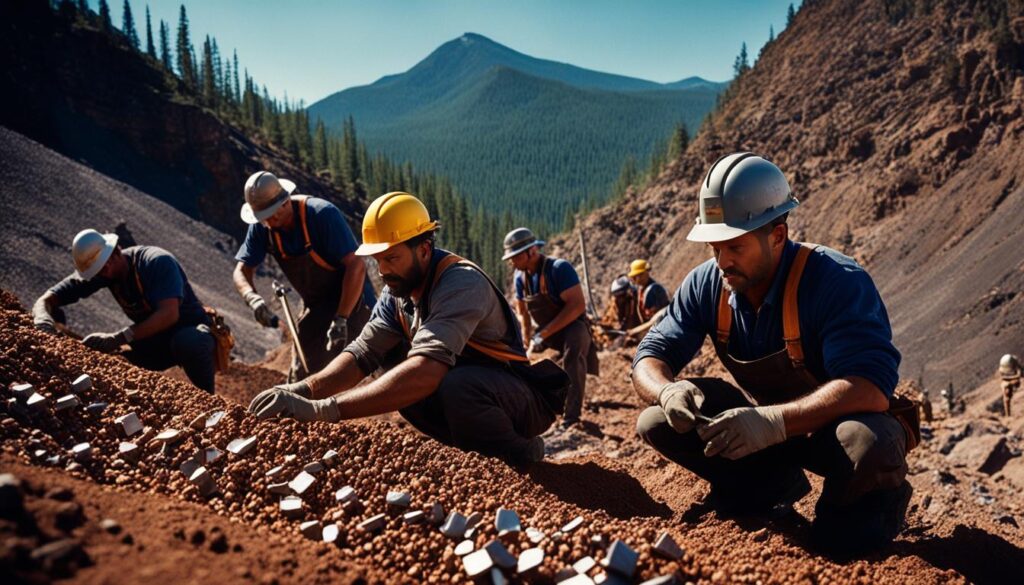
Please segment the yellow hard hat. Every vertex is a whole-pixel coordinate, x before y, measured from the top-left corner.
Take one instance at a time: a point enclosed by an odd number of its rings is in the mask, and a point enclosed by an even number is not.
[[[380,253],[395,245],[427,232],[438,229],[438,223],[430,219],[428,211],[422,202],[413,195],[402,192],[391,192],[381,196],[372,202],[364,218],[362,228],[363,243],[354,254],[361,256],[368,256]]]
[[[638,259],[631,262],[630,266],[630,270],[628,276],[631,278],[643,273],[650,271],[650,266],[649,262],[643,259]]]

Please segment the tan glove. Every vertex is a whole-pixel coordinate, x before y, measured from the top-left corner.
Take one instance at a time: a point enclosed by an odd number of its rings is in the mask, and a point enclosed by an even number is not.
[[[685,433],[693,430],[697,422],[697,417],[704,402],[704,395],[698,387],[689,381],[683,380],[666,384],[659,393],[659,403],[669,423],[676,432]]]
[[[705,455],[711,457],[719,454],[729,459],[738,459],[784,441],[786,437],[785,424],[781,406],[765,406],[763,407],[743,407],[726,410],[712,419],[711,423],[698,427],[698,433],[702,440],[706,440]]]

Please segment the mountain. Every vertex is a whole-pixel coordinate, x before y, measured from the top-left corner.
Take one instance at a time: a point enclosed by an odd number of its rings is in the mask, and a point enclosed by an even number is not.
[[[469,33],[446,43],[405,73],[384,77],[371,85],[343,90],[309,106],[311,119],[320,118],[335,132],[352,115],[368,145],[398,159],[407,159],[426,169],[446,174],[476,202],[501,209],[512,207],[521,216],[544,219],[556,225],[587,196],[603,200],[627,155],[645,159],[659,141],[666,140],[676,124],[683,122],[695,130],[725,85],[694,78],[666,85],[527,56],[477,34]]]
[[[711,163],[724,154],[747,149],[766,155],[783,169],[802,204],[789,218],[793,238],[828,245],[850,254],[867,267],[888,307],[897,346],[903,354],[901,376],[922,379],[934,396],[951,381],[959,389],[976,386],[992,377],[1001,354],[1024,349],[1024,255],[1024,57],[1024,12],[1014,2],[918,2],[822,0],[804,3],[791,26],[766,47],[756,65],[731,85],[728,97],[684,155],[646,189],[598,211],[581,222],[588,239],[588,270],[600,291],[636,257],[650,258],[657,278],[675,288],[695,265],[709,257],[705,246],[684,241],[696,215],[699,184]],[[553,253],[579,258],[575,234],[553,240]]]

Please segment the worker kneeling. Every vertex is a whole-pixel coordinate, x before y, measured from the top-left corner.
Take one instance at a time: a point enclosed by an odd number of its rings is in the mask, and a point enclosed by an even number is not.
[[[898,377],[899,353],[893,345],[888,313],[870,277],[855,261],[831,249],[789,241],[786,215],[798,205],[782,172],[771,162],[746,152],[723,157],[712,166],[700,192],[700,215],[687,240],[708,243],[715,257],[692,270],[676,293],[665,317],[639,345],[632,374],[633,386],[643,400],[659,405],[645,409],[636,424],[639,436],[662,454],[711,483],[710,504],[724,517],[781,513],[810,491],[804,468],[826,478],[813,518],[813,544],[827,551],[859,553],[885,545],[899,533],[911,492],[904,455],[913,436],[907,423],[887,412]],[[739,387],[714,378],[673,380],[699,350],[706,336],[711,335],[716,353]]]
[[[126,345],[131,348],[123,356],[133,364],[151,370],[163,370],[177,365],[182,367],[194,385],[208,392],[214,391],[216,365],[215,354],[216,341],[211,331],[211,317],[197,298],[178,260],[167,251],[155,246],[135,246],[122,249],[115,234],[105,234],[90,229],[77,233],[71,247],[76,271],[43,294],[33,306],[34,323],[38,329],[52,333],[56,332],[54,314],[60,307],[70,305],[106,287],[133,324],[111,333],[93,333],[83,339],[84,346],[110,354]]]
[[[513,312],[502,294],[485,273],[475,265],[434,245],[434,233],[439,227],[419,200],[409,194],[394,192],[379,197],[371,205],[363,221],[363,243],[355,254],[375,257],[385,287],[364,330],[325,369],[300,382],[275,387],[256,395],[249,408],[261,418],[282,415],[304,421],[337,421],[397,411],[415,427],[443,443],[497,457],[519,466],[542,460],[544,452],[543,434],[563,408],[569,378],[549,360],[530,367]],[[355,386],[379,367],[388,371],[367,385]]]

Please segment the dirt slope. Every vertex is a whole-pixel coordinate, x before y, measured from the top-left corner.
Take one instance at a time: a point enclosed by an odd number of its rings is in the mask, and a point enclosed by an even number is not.
[[[589,216],[582,224],[588,236],[592,279],[600,290],[635,257],[650,257],[657,277],[675,287],[691,268],[708,257],[705,247],[684,241],[696,215],[700,180],[714,159],[733,151],[750,150],[769,156],[783,169],[802,204],[790,217],[795,238],[830,245],[856,257],[868,267],[888,306],[898,346],[905,355],[900,373],[936,387],[951,380],[959,387],[972,387],[989,378],[1001,353],[1024,348],[1023,296],[1024,281],[1024,122],[1021,118],[1024,80],[1020,75],[1024,18],[1014,11],[1001,25],[989,25],[987,16],[1004,2],[897,2],[824,0],[804,3],[792,25],[765,49],[757,65],[734,84],[733,96],[694,141],[687,153],[651,186]],[[573,259],[578,256],[575,235],[554,241],[552,249]],[[898,19],[895,6],[920,6],[906,15]]]
[[[0,232],[0,272],[3,286],[14,292],[28,306],[49,287],[73,271],[69,250],[74,234],[88,227],[111,232],[119,221],[125,221],[138,243],[161,246],[174,254],[182,264],[199,299],[223,312],[236,335],[236,356],[251,362],[260,359],[266,351],[280,344],[280,334],[257,325],[234,289],[231,278],[237,246],[230,237],[185,215],[151,196],[100,174],[5,128],[0,127],[0,205],[3,210],[3,228]],[[65,310],[71,328],[83,334],[99,330],[113,330],[129,323],[110,294],[103,291]],[[269,296],[270,285],[262,278],[261,290]]]

